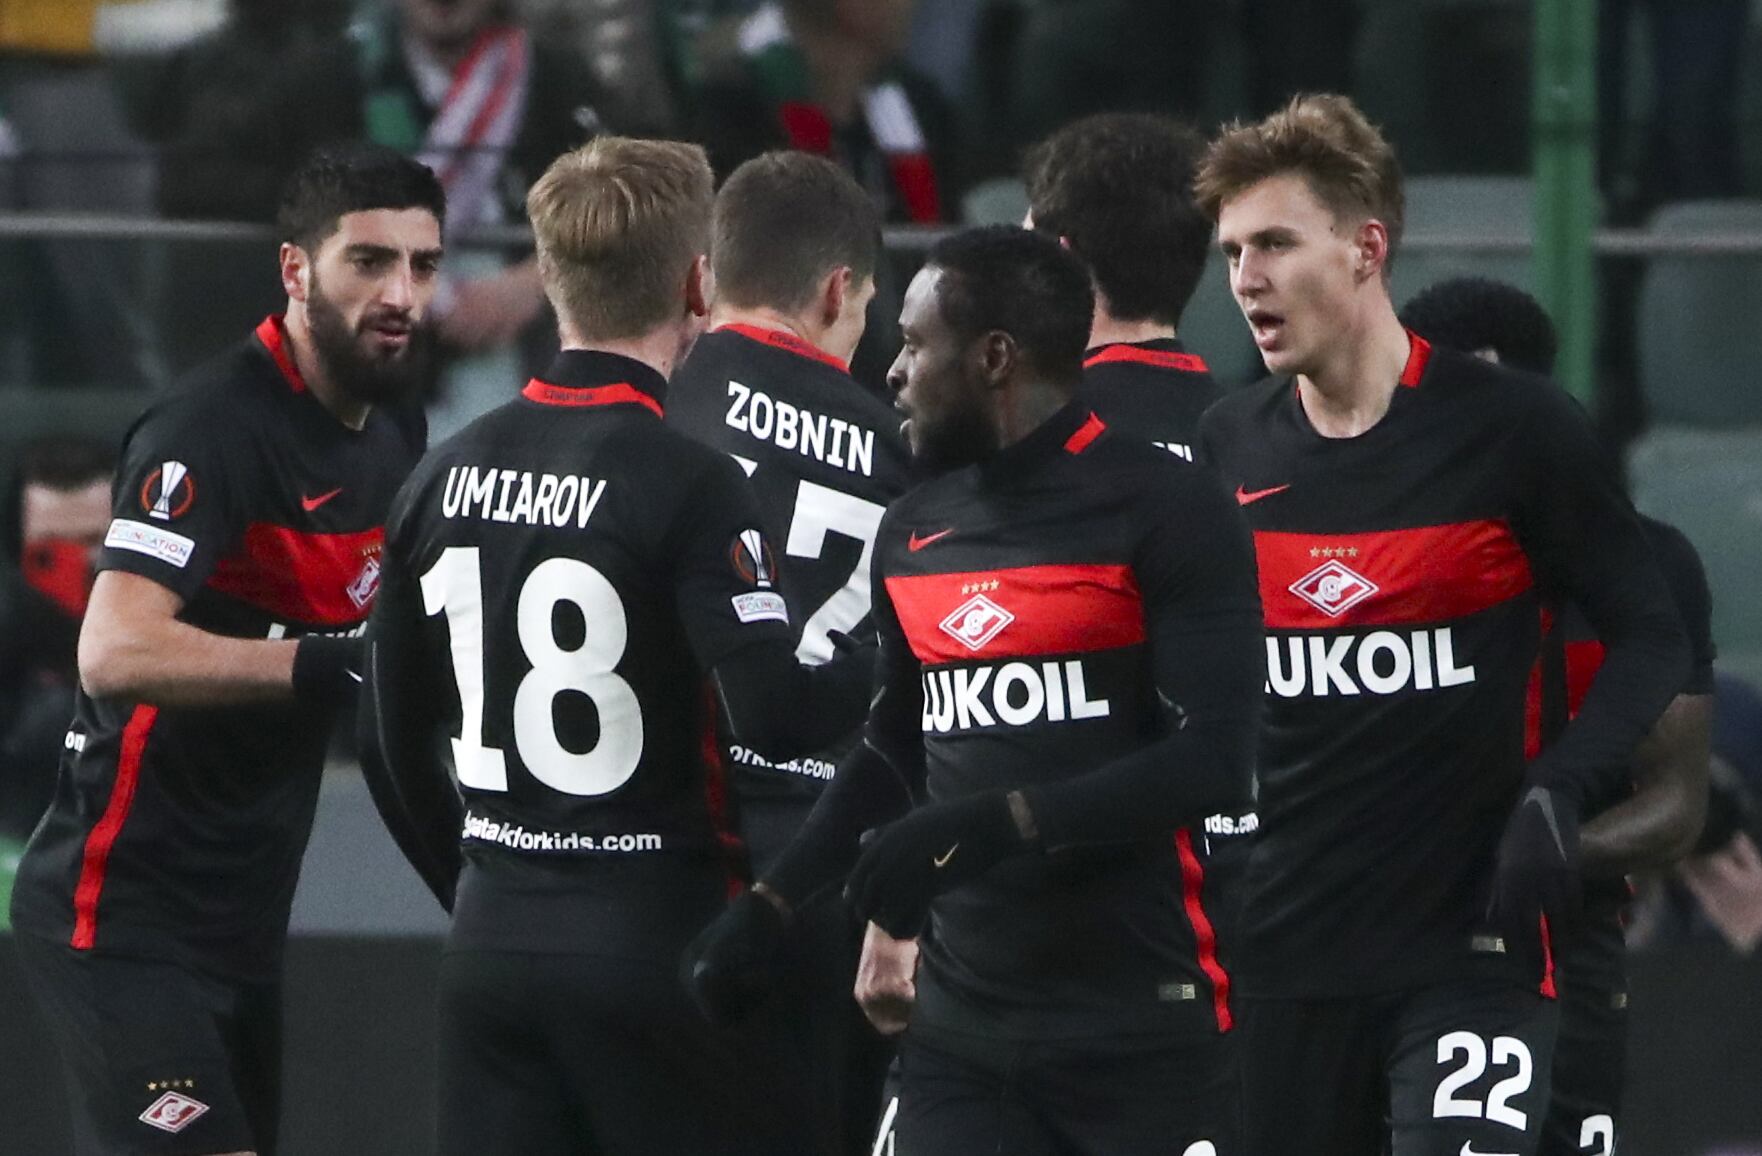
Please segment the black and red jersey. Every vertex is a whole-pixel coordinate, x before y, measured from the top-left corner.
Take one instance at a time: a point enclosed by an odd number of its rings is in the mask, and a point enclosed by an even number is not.
[[[1538,756],[1552,730],[1543,720],[1557,710],[1561,721],[1575,717],[1601,665],[1606,651],[1584,615],[1573,603],[1561,608],[1544,608],[1542,623],[1544,656],[1532,670],[1525,701],[1525,748],[1527,757]],[[1688,635],[1692,659],[1689,676],[1677,693],[1687,695],[1711,695],[1714,691],[1713,663],[1715,654],[1711,625],[1711,597],[1702,563],[1692,544],[1678,529],[1642,514],[1639,519],[1653,549],[1673,602]],[[1624,879],[1587,880],[1586,891],[1591,908],[1601,913],[1616,911],[1629,895]],[[1626,775],[1616,775],[1603,784],[1604,791],[1585,800],[1584,815],[1588,820],[1622,801],[1632,793],[1633,783]],[[1557,645],[1561,664],[1552,672],[1546,654]],[[1554,683],[1544,690],[1549,673]]]
[[[1075,403],[990,460],[928,482],[890,507],[876,546],[875,612],[880,638],[879,687],[866,742],[937,802],[978,792],[1044,787],[1114,764],[1182,727],[1184,710],[1210,715],[1199,703],[1216,648],[1257,649],[1260,637],[1249,544],[1241,519],[1210,473],[1111,429],[1084,406]],[[1228,977],[1219,961],[1194,828],[1209,810],[1170,816],[1166,834],[1144,843],[1065,847],[1012,859],[936,900],[923,948],[914,1023],[1007,1038],[1054,1038],[1229,1028]],[[1229,796],[1246,800],[1249,769],[1225,768]],[[1251,728],[1255,703],[1231,703]],[[1195,773],[1174,762],[1167,774]]]
[[[676,903],[679,879],[722,878],[739,852],[730,834],[710,672],[737,652],[765,642],[786,653],[792,636],[774,554],[738,465],[662,423],[667,382],[639,361],[601,352],[567,351],[518,398],[478,419],[423,460],[391,512],[371,674],[389,772],[406,799],[453,792],[432,752],[448,751],[463,806],[463,855],[451,944],[505,950],[613,952],[601,906],[639,911],[645,895]],[[460,830],[422,833],[449,844],[436,855],[454,854]]]
[[[787,332],[728,324],[702,337],[669,383],[666,421],[692,438],[732,457],[748,476],[766,534],[778,550],[778,564],[788,576],[783,588],[801,662],[824,663],[835,653],[829,634],[871,635],[869,583],[875,537],[886,506],[906,491],[911,469],[897,411],[853,380],[843,362]],[[816,795],[836,762],[829,751],[776,766],[724,735],[730,765],[787,772],[792,778],[741,776],[741,789],[765,792],[787,785]]]
[[[79,693],[54,800],[21,866],[13,913],[20,929],[87,948],[196,959],[209,966],[245,971],[271,971],[276,964],[316,801],[330,721],[322,711],[296,704],[178,709]],[[179,619],[209,632],[240,638],[275,639],[362,629],[378,590],[385,511],[422,450],[421,418],[375,408],[360,431],[346,427],[305,388],[278,318],[269,318],[249,339],[140,418],[126,437],[99,569],[127,571],[163,585],[184,599]]]
[[[1410,357],[1384,418],[1359,437],[1330,439],[1315,432],[1291,379],[1273,379],[1226,397],[1204,417],[1201,450],[1232,488],[1254,531],[1266,628],[1268,708],[1258,762],[1260,831],[1249,869],[1241,972],[1246,992],[1318,997],[1392,990],[1485,967],[1525,979],[1499,930],[1483,922],[1497,841],[1524,783],[1524,688],[1537,648],[1542,599],[1568,596],[1622,643],[1576,723],[1530,773],[1545,781],[1590,782],[1622,762],[1680,684],[1682,637],[1648,544],[1582,412],[1555,386],[1411,338]]]
[[[1079,398],[1112,427],[1144,438],[1163,449],[1191,461],[1201,416],[1222,394],[1202,358],[1185,350],[1179,341],[1171,338],[1135,343],[1111,343],[1087,350]]]

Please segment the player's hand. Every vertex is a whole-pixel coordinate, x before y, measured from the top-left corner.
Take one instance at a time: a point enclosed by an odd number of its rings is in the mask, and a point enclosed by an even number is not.
[[[915,999],[915,973],[918,961],[918,942],[914,939],[895,939],[872,922],[867,925],[853,993],[868,1020],[882,1035],[894,1035],[906,1029]]]
[[[1507,823],[1498,848],[1490,917],[1518,949],[1540,958],[1543,918],[1553,933],[1567,932],[1577,923],[1582,910],[1583,892],[1579,869],[1579,821],[1577,804],[1562,794],[1537,784],[1528,788]]]
[[[324,635],[307,635],[299,639],[295,653],[291,679],[294,698],[307,703],[337,709],[352,707],[357,702],[362,685],[366,658],[366,640],[358,637],[336,637]]]
[[[896,938],[911,938],[919,933],[934,897],[986,872],[999,861],[1028,849],[1005,792],[985,792],[956,800],[919,807],[866,840],[866,847],[848,879],[845,895],[858,916],[876,924]]]
[[[767,999],[777,979],[779,951],[786,935],[788,919],[780,905],[749,889],[737,898],[689,944],[681,960],[680,977],[695,1004],[710,1021],[720,1024],[732,1023],[747,1016]]]

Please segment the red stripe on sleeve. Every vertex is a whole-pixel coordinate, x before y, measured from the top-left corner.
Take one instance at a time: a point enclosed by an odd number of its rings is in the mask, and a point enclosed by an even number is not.
[[[1143,642],[1145,630],[1140,590],[1129,565],[1073,564],[1034,566],[993,571],[888,577],[884,581],[902,628],[916,657],[927,665],[978,660],[1088,652],[1120,648]]]
[[[219,561],[207,584],[216,591],[291,622],[323,626],[352,626],[367,618],[377,586],[379,556],[383,542],[383,528],[340,534],[309,533],[267,523],[250,524],[237,551]]]
[[[1190,831],[1183,827],[1176,832],[1175,841],[1181,867],[1184,907],[1195,936],[1199,966],[1212,984],[1215,1013],[1219,1031],[1229,1031],[1234,1026],[1229,1004],[1230,978],[1217,956],[1215,932],[1202,904],[1203,867],[1194,851]]]
[[[122,733],[116,775],[104,813],[89,834],[85,845],[81,871],[74,895],[75,924],[70,943],[75,950],[90,950],[95,944],[98,904],[104,885],[109,855],[132,807],[146,743],[157,716],[157,707],[139,704],[134,710]]]
[[[1084,362],[1085,369],[1111,363],[1137,363],[1159,368],[1172,369],[1192,373],[1208,373],[1208,367],[1202,358],[1194,354],[1150,349],[1122,343],[1109,345],[1086,358]]]
[[[1330,535],[1256,530],[1255,541],[1265,624],[1272,629],[1327,629],[1363,625],[1402,625],[1449,621],[1488,609],[1532,589],[1533,581],[1528,559],[1507,523],[1499,518],[1401,530]]]
[[[717,731],[718,703],[713,687],[706,683],[704,689],[704,720],[700,733],[700,748],[706,770],[704,789],[707,812],[724,867],[726,897],[731,900],[737,897],[750,881],[750,863],[746,844],[731,822],[728,803],[729,780]]]
[[[1553,999],[1558,998],[1554,975],[1554,967],[1551,934],[1546,914],[1539,916],[1540,921],[1541,941],[1543,952],[1543,976],[1539,990],[1541,995],[1545,998]]]

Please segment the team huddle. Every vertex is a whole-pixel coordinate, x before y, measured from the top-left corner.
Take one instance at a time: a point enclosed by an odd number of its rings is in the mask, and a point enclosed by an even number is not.
[[[1328,1156],[1611,1156],[1622,1094],[1621,877],[1693,839],[1698,812],[1658,801],[1703,778],[1711,659],[1704,578],[1680,534],[1636,517],[1585,416],[1497,322],[1533,302],[1500,285],[1440,287],[1397,314],[1386,283],[1402,232],[1401,173],[1390,146],[1345,98],[1314,95],[1208,142],[1156,116],[1101,116],[1064,127],[1027,158],[1028,220],[958,233],[936,244],[905,292],[887,399],[850,376],[882,261],[878,212],[863,188],[823,158],[771,152],[715,183],[696,145],[603,137],[555,161],[526,202],[563,352],[513,398],[432,450],[408,400],[443,259],[444,195],[426,167],[371,146],[320,152],[288,186],[280,215],[286,310],[130,430],[80,652],[82,688],[52,808],[31,842],[14,895],[21,958],[70,1074],[82,1153],[268,1154],[277,1148],[281,952],[331,726],[358,724],[364,774],[396,844],[452,917],[440,969],[438,1140],[442,1153]],[[1224,394],[1176,331],[1214,242],[1270,377]]]

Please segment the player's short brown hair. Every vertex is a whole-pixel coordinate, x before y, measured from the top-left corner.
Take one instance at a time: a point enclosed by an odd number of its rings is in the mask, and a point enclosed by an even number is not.
[[[534,230],[541,280],[554,307],[586,340],[615,340],[640,336],[677,316],[683,307],[681,289],[692,263],[707,250],[714,179],[704,150],[695,144],[601,136],[557,159],[528,193],[527,208]]]
[[[742,163],[728,178],[715,199],[711,253],[718,298],[738,308],[767,307],[791,312],[809,304],[821,278],[836,268],[849,267],[858,284],[874,274],[880,248],[880,213],[872,197],[843,169],[825,158],[794,151],[772,151]]]
[[[1302,175],[1317,198],[1339,218],[1357,220],[1376,218],[1388,231],[1391,258],[1399,241],[1405,221],[1401,168],[1392,147],[1348,97],[1332,94],[1304,94],[1256,124],[1232,123],[1209,145],[1195,178],[1194,191],[1201,208],[1215,222],[1224,203],[1264,180],[1289,173]]]

